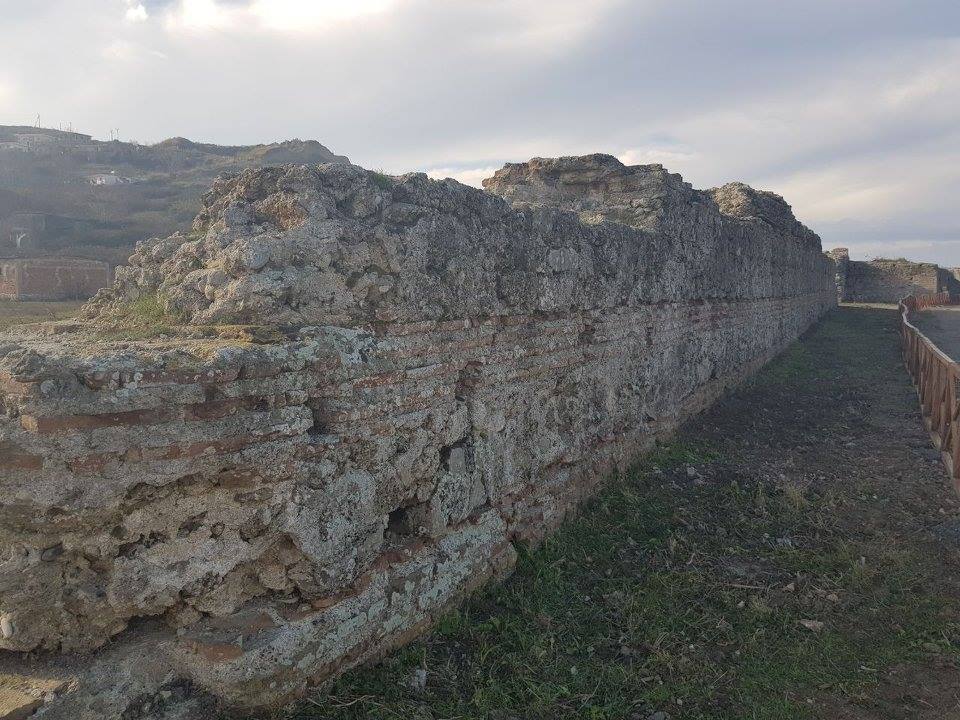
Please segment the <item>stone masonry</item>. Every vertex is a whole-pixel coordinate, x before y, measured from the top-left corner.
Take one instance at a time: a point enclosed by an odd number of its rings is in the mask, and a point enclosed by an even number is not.
[[[850,262],[849,255],[849,250],[846,248],[836,248],[826,253],[834,262],[836,267],[835,272],[835,278],[838,302],[842,302],[846,299],[847,291],[847,280]]]
[[[608,155],[509,164],[486,183],[487,192],[417,174],[391,178],[350,165],[290,166],[247,171],[214,184],[189,235],[142,242],[113,285],[88,304],[83,322],[0,334],[0,631],[0,677],[42,718],[204,717],[215,704],[251,709],[286,700],[316,682],[411,639],[472,588],[511,570],[515,543],[542,539],[607,477],[783,349],[836,302],[835,265],[781,197],[737,184],[700,192],[657,165],[626,167]],[[128,341],[109,328],[111,319],[144,301],[158,302],[181,326],[157,338]]]
[[[932,294],[947,291],[955,295],[960,293],[960,283],[951,269],[942,268],[935,264],[915,262],[904,259],[876,259],[869,261],[850,261],[847,248],[837,248],[828,253],[837,265],[836,282],[840,301],[895,303],[909,294]]]
[[[41,258],[22,258],[0,259],[0,299],[30,301],[85,300],[112,283],[112,269],[108,263],[85,259],[71,258],[45,257]]]

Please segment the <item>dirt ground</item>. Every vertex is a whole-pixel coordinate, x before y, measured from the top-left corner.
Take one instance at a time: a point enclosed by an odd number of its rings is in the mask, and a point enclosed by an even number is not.
[[[960,306],[933,307],[911,315],[911,320],[914,325],[948,355],[952,358],[960,358]]]
[[[57,301],[45,302],[0,300],[0,330],[15,325],[66,319],[74,316],[82,305],[83,301]]]
[[[739,391],[686,425],[675,441],[651,453],[542,547],[527,553],[510,581],[480,593],[463,608],[440,620],[434,633],[372,667],[358,669],[318,690],[306,703],[277,711],[279,718],[496,718],[766,719],[797,718],[960,720],[960,503],[921,423],[916,396],[900,360],[895,309],[842,306]]]

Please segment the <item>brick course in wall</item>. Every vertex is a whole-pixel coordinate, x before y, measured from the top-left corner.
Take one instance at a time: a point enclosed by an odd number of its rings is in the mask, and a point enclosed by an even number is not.
[[[466,593],[514,566],[516,541],[537,541],[555,528],[604,479],[783,349],[836,302],[835,267],[781,199],[737,185],[700,193],[657,166],[625,167],[604,155],[508,166],[490,187],[518,204],[456,184],[413,175],[388,181],[351,166],[253,171],[214,187],[194,228],[201,241],[179,237],[142,246],[133,266],[89,308],[89,317],[151,291],[192,322],[179,338],[123,343],[80,329],[44,338],[11,333],[0,340],[2,511],[0,609],[4,620],[0,669],[72,684],[40,711],[45,718],[113,718],[145,706],[153,716],[202,717],[213,702],[255,708],[293,697],[315,682],[408,641]],[[228,320],[262,320],[282,328],[288,339],[265,346],[191,337],[190,327]],[[590,188],[589,208],[569,206],[584,190]],[[93,653],[79,664],[69,653]]]

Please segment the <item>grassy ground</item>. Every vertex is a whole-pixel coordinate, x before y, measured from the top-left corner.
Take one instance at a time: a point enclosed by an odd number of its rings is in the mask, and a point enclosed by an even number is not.
[[[82,301],[41,302],[0,300],[0,330],[14,325],[66,319],[74,316],[82,305]]]
[[[442,620],[430,636],[397,652],[380,665],[354,671],[320,689],[310,700],[284,713],[289,718],[394,718],[408,720],[451,718],[717,718],[844,718],[959,718],[960,603],[958,503],[922,427],[914,394],[898,357],[895,311],[863,307],[839,309],[740,391],[685,427],[674,442],[647,456],[541,548],[525,553],[512,579],[484,591]]]
[[[108,338],[131,340],[142,340],[172,334],[177,326],[182,324],[182,320],[174,317],[167,312],[156,296],[148,294],[113,310],[101,319],[101,333]]]
[[[276,326],[238,325],[227,324],[213,325],[185,324],[185,319],[169,312],[155,295],[147,295],[106,312],[98,318],[97,325],[99,337],[109,340],[151,340],[167,337],[211,340],[210,351],[218,347],[216,340],[234,344],[238,342],[259,344],[281,342],[289,338]],[[191,348],[196,352],[198,347]]]

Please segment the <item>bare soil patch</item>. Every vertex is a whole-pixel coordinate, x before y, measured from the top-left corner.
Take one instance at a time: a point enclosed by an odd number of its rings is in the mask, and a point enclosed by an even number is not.
[[[82,301],[22,301],[0,300],[0,330],[16,325],[67,319],[76,315],[83,303]]]

